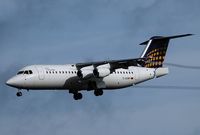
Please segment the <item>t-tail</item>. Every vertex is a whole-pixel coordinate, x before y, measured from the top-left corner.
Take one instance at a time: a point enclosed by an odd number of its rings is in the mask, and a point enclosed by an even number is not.
[[[172,39],[184,37],[193,35],[191,34],[185,34],[183,35],[170,36],[168,37],[156,36],[149,39],[149,40],[142,43],[139,45],[146,45],[146,46],[141,56],[141,58],[144,58],[145,60],[144,67],[151,68],[156,68],[163,67],[163,63],[165,59],[166,54],[169,42]]]

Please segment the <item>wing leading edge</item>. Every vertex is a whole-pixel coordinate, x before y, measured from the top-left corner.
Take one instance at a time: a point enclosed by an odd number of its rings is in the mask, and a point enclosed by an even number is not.
[[[130,59],[118,60],[113,60],[103,61],[95,62],[81,63],[77,63],[76,65],[77,69],[81,69],[81,68],[89,66],[93,66],[95,68],[101,65],[108,64],[110,64],[111,68],[111,70],[114,70],[118,68],[122,68],[126,69],[130,66],[140,66],[138,65],[142,66],[144,62],[145,58],[138,58],[134,59]]]

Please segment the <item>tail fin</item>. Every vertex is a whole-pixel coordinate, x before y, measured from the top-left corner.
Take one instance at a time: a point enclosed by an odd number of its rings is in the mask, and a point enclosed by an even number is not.
[[[163,64],[167,50],[170,39],[180,38],[183,37],[190,36],[193,34],[186,34],[184,35],[179,35],[167,37],[156,36],[151,38],[147,41],[140,44],[141,45],[146,45],[146,46],[141,56],[141,58],[146,58],[146,60],[144,66],[150,68],[158,68],[163,66]]]

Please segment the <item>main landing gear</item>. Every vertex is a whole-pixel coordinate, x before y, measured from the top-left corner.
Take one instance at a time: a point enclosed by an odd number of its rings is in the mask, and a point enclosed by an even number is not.
[[[101,89],[96,89],[98,90],[94,90],[94,95],[97,96],[102,96],[103,94],[103,90]]]
[[[77,92],[76,94],[75,92],[73,96],[74,100],[78,100],[82,99],[83,95],[82,97],[82,94]]]
[[[78,92],[70,91],[68,92],[73,94],[74,101],[75,100],[81,100],[83,96],[82,95],[82,94],[77,91]],[[102,96],[103,94],[103,90],[101,89],[96,89],[98,90],[94,90],[94,95],[97,96]]]

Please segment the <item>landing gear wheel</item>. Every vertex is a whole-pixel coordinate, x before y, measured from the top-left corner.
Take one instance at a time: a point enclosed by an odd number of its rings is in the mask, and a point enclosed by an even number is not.
[[[22,96],[22,92],[17,92],[16,95],[17,97],[21,97]]]
[[[99,96],[103,95],[103,90],[99,89],[101,90],[95,90],[94,93],[95,96]]]
[[[79,100],[83,98],[81,97],[83,97],[81,93],[76,93],[76,95],[75,93],[73,97],[74,99],[75,100]]]
[[[103,90],[99,90],[99,95],[102,96],[103,94]]]
[[[78,98],[79,100],[83,98],[81,97],[83,97],[81,93],[78,93]]]
[[[98,90],[95,90],[94,93],[95,96],[99,96]]]

